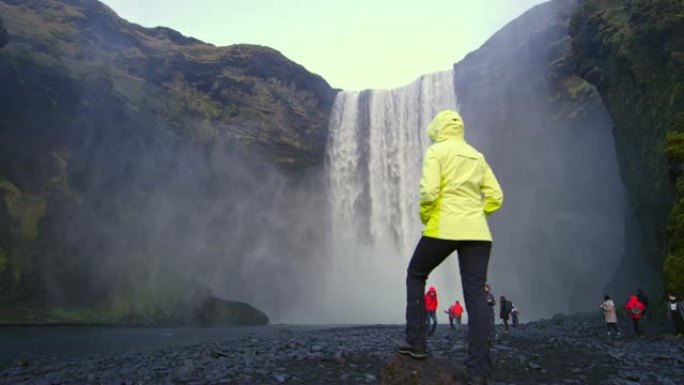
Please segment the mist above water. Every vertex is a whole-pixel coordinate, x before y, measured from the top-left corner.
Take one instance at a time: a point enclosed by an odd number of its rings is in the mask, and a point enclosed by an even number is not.
[[[429,145],[425,129],[437,111],[448,107],[463,111],[467,140],[486,155],[505,192],[504,208],[491,217],[494,246],[489,279],[496,295],[505,294],[517,304],[525,320],[563,312],[595,308],[622,255],[624,242],[625,192],[619,177],[609,119],[604,110],[591,124],[574,125],[552,119],[549,112],[533,108],[510,119],[509,125],[483,124],[492,113],[489,105],[468,103],[475,95],[459,92],[452,71],[426,75],[402,89],[339,93],[333,110],[324,169],[314,169],[293,174],[283,172],[256,151],[248,151],[231,140],[218,139],[210,146],[189,145],[175,136],[158,132],[149,139],[115,130],[82,132],[78,137],[82,151],[72,150],[69,172],[73,186],[84,199],[70,214],[62,236],[78,249],[91,290],[134,298],[135,306],[145,306],[150,297],[173,302],[187,284],[205,289],[222,298],[247,302],[265,311],[273,322],[304,323],[403,323],[405,295],[405,270],[422,228],[418,218],[418,189],[424,149]],[[443,263],[428,280],[439,291],[441,308],[462,297],[456,256]],[[54,297],[69,297],[59,276],[63,261],[55,260],[47,269],[45,285]]]
[[[62,235],[78,250],[91,290],[132,298],[136,306],[147,306],[150,297],[173,303],[187,285],[203,288],[222,298],[247,302],[265,311],[273,322],[304,323],[403,323],[405,295],[405,270],[422,228],[418,216],[418,189],[424,151],[429,144],[425,129],[437,111],[447,108],[462,110],[466,128],[466,139],[486,156],[505,192],[504,208],[489,219],[495,241],[489,275],[494,294],[510,296],[520,309],[523,321],[557,313],[595,308],[623,255],[626,201],[617,166],[610,119],[604,111],[580,125],[554,119],[547,110],[531,108],[502,124],[488,124],[493,105],[505,107],[506,99],[486,104],[468,102],[476,95],[459,92],[452,70],[424,76],[402,89],[338,93],[331,117],[325,167],[291,174],[283,172],[256,151],[247,151],[234,141],[218,139],[209,146],[190,146],[181,139],[158,131],[153,142],[114,130],[79,134],[83,152],[71,151],[70,179],[84,201],[72,209]],[[427,284],[437,286],[441,308],[462,297],[456,256],[452,256],[432,274]],[[59,268],[64,261],[56,260],[46,265],[45,285],[52,296],[68,298],[80,292],[66,292]]]
[[[620,180],[608,116],[605,112],[591,124],[575,127],[551,119],[550,113],[533,109],[496,128],[477,125],[491,110],[491,104],[478,109],[470,109],[465,117],[466,139],[484,154],[499,179],[505,194],[504,208],[489,218],[494,240],[489,279],[495,295],[507,295],[521,310],[523,319],[529,320],[561,312],[594,309],[623,254],[626,201],[624,188]],[[331,120],[327,163],[329,204],[331,212],[331,268],[327,292],[318,293],[338,303],[336,319],[364,322],[402,322],[405,297],[405,269],[422,230],[418,215],[418,190],[423,153],[428,144],[426,127],[436,112],[445,108],[459,109],[455,100],[463,101],[470,97],[454,90],[452,71],[423,76],[408,87],[389,91],[344,92],[338,95]],[[462,297],[457,260],[455,254],[433,272],[427,284],[437,286],[442,308]],[[492,104],[507,102],[492,100]]]
[[[452,70],[423,76],[408,86],[392,90],[368,90],[360,92],[345,92],[338,94],[332,113],[326,163],[327,183],[331,221],[331,265],[329,285],[323,295],[334,299],[338,305],[333,319],[361,322],[401,322],[403,318],[405,295],[404,279],[411,249],[420,237],[421,226],[417,211],[418,187],[422,165],[422,155],[429,143],[425,130],[435,113],[443,109],[455,109],[457,103],[453,89]]]

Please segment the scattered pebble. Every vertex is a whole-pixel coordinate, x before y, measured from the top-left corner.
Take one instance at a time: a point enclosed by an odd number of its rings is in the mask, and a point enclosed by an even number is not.
[[[25,385],[49,384],[72,385],[87,383],[100,384],[196,384],[201,385],[311,383],[334,385],[365,383],[384,383],[388,361],[396,356],[394,344],[402,338],[403,326],[358,326],[323,328],[295,327],[267,334],[256,331],[249,335],[231,336],[228,331],[225,340],[202,344],[96,355],[79,359],[56,359],[52,357],[24,362],[17,360],[12,367],[0,368],[0,384]],[[492,358],[495,363],[492,383],[521,385],[544,384],[578,385],[582,384],[625,385],[644,383],[663,385],[684,384],[684,340],[666,335],[666,323],[661,332],[651,324],[654,335],[636,339],[626,330],[621,338],[607,337],[601,319],[590,315],[562,316],[522,325],[501,336],[492,348]],[[428,340],[434,359],[464,361],[467,354],[466,333],[449,330],[448,325],[440,325],[436,334]]]

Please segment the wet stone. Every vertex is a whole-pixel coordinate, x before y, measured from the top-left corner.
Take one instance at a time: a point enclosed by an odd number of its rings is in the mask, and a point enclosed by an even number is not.
[[[227,339],[208,344],[95,355],[76,362],[56,359],[32,360],[30,366],[0,369],[0,384],[36,384],[43,380],[57,379],[64,384],[78,384],[83,383],[108,384],[118,380],[141,384],[169,384],[197,382],[204,384],[251,384],[310,383],[332,385],[373,383],[392,384],[439,384],[460,384],[467,352],[464,337],[455,335],[447,326],[437,328],[437,332],[429,342],[429,348],[437,354],[420,362],[395,353],[395,342],[403,337],[403,326],[382,326],[290,329],[286,332],[257,331],[252,338],[232,337],[227,332]],[[546,321],[522,325],[514,330],[493,347],[492,358],[496,363],[492,384],[537,385],[543,383],[557,385],[599,384],[604,385],[627,385],[639,383],[646,385],[684,385],[684,366],[680,365],[684,351],[678,338],[642,339],[627,337],[619,341],[605,340],[603,324],[575,320],[573,316],[568,316],[560,325]],[[211,351],[231,352],[224,357],[212,358]]]

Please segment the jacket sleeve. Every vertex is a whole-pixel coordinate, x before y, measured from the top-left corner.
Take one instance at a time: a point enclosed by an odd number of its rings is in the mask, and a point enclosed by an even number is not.
[[[481,191],[484,197],[483,200],[483,209],[486,217],[501,208],[503,201],[503,192],[493,172],[485,160],[483,160],[485,168],[481,187]]]
[[[434,208],[439,195],[440,183],[440,169],[439,162],[433,148],[429,147],[426,152],[425,157],[420,184],[420,219],[423,224],[427,224],[427,223]]]

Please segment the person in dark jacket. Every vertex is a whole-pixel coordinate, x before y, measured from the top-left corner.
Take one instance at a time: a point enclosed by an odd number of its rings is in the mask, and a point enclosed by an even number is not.
[[[649,309],[650,304],[649,299],[645,294],[641,288],[637,289],[636,294],[638,301],[642,303],[644,306],[643,319],[650,318],[650,314]]]
[[[499,301],[500,307],[499,316],[503,321],[504,322],[505,332],[509,332],[509,328],[508,323],[511,311],[511,306],[512,304],[507,300],[505,296],[501,296],[500,299],[500,303]]]
[[[668,295],[667,308],[667,318],[670,319],[673,324],[674,330],[674,334],[679,337],[684,337],[684,301],[680,300],[673,292]]]

